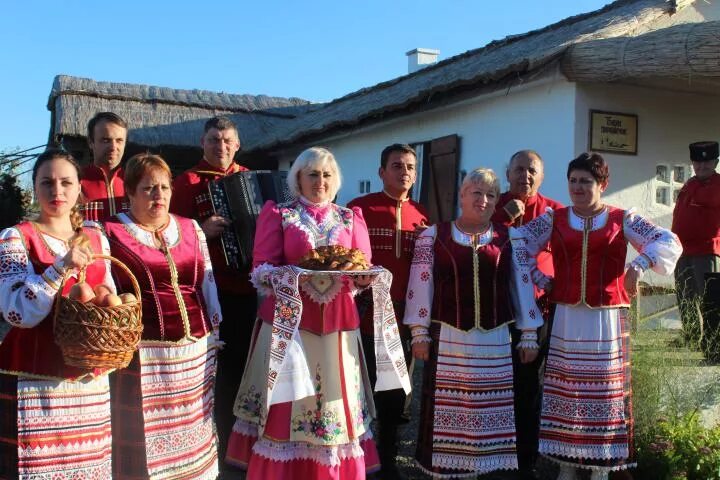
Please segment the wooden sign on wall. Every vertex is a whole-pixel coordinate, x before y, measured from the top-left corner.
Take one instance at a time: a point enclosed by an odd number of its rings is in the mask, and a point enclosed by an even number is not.
[[[633,155],[637,155],[638,127],[638,115],[590,110],[590,140],[589,150]]]

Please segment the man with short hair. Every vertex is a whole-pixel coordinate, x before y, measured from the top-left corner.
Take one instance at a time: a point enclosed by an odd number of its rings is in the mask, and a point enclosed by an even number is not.
[[[227,443],[235,418],[233,411],[234,400],[242,377],[256,315],[256,292],[249,280],[249,272],[237,270],[227,264],[221,241],[221,234],[230,224],[229,220],[219,215],[214,214],[209,195],[208,183],[247,169],[234,162],[235,155],[240,149],[240,141],[236,125],[228,117],[213,117],[205,123],[203,135],[200,142],[203,149],[203,158],[196,166],[178,176],[173,183],[174,193],[170,208],[171,212],[198,220],[206,236],[224,321],[220,324],[220,338],[225,344],[218,354],[218,368],[216,380],[215,414],[219,443],[219,458],[224,459]]]
[[[687,339],[694,341],[701,340],[701,345],[707,358],[714,361],[720,360],[718,325],[708,325],[709,315],[704,314],[702,306],[703,295],[707,287],[705,273],[720,272],[720,175],[716,172],[719,154],[718,142],[706,141],[689,144],[690,157],[695,175],[687,181],[679,193],[673,213],[672,231],[678,236],[684,250],[675,267],[676,292],[684,333]]]
[[[547,333],[552,319],[551,307],[544,292],[536,288],[536,299],[545,319],[543,326],[537,332],[540,352],[535,361],[525,364],[519,361],[517,348],[513,348],[513,353],[516,431],[517,435],[517,450],[519,469],[524,478],[534,478],[533,470],[538,446],[539,425],[541,402],[541,386],[548,347]],[[545,213],[547,207],[554,209],[563,208],[561,203],[541,195],[538,191],[544,178],[544,165],[541,157],[535,150],[521,150],[512,155],[506,171],[506,177],[509,184],[509,190],[501,194],[491,221],[509,226],[518,226],[524,224]],[[537,258],[538,269],[546,275],[553,276],[552,254],[547,250],[540,253]],[[519,343],[521,331],[511,326],[514,347]]]
[[[408,327],[402,324],[406,291],[417,232],[427,226],[428,216],[424,207],[408,197],[416,180],[417,162],[415,150],[407,144],[393,144],[383,149],[378,174],[383,182],[383,191],[354,199],[347,206],[361,208],[369,233],[373,264],[383,266],[393,273],[391,296],[407,362],[411,362],[408,345],[410,334]],[[402,389],[375,393],[378,427],[378,449],[381,462],[380,478],[394,479],[399,477],[396,464],[397,446],[397,431],[399,424],[407,421],[404,417],[406,397]],[[376,364],[375,360],[372,299],[368,292],[358,297],[358,306],[361,316],[361,331],[370,379],[373,386],[376,379]]]
[[[128,128],[126,121],[116,114],[111,112],[99,112],[89,121],[87,134],[88,144],[93,156],[93,163],[85,167],[82,172],[81,186],[85,204],[82,212],[87,220],[104,221],[127,208],[123,178],[125,173],[120,165],[126,144]]]

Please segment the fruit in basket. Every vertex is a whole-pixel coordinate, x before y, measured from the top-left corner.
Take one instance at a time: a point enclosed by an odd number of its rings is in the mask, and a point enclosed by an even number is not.
[[[109,306],[111,307],[120,305],[123,303],[120,297],[117,295],[111,293],[111,294],[106,295],[104,298],[106,305],[104,306]]]
[[[137,299],[135,295],[131,293],[125,293],[118,295],[121,300],[123,304],[137,302]]]
[[[94,287],[95,296],[99,297],[103,297],[109,294],[113,294],[113,291],[108,285],[104,284],[99,284]]]
[[[95,294],[92,287],[90,287],[86,282],[80,282],[82,283],[77,283],[71,287],[68,295],[70,299],[72,299],[82,303],[87,303],[95,298]]]

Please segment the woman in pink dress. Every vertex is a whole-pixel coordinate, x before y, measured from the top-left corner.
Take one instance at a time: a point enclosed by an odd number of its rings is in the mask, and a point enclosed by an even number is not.
[[[297,343],[292,343],[286,355],[301,361],[285,362],[302,368],[283,368],[277,377],[270,373],[272,328],[276,299],[270,286],[272,271],[278,266],[297,264],[302,256],[318,246],[335,245],[361,249],[369,262],[371,253],[367,228],[359,208],[348,209],[331,203],[340,187],[340,173],[334,156],[324,148],[313,147],[300,154],[289,172],[288,184],[296,199],[285,204],[266,203],[257,222],[251,279],[261,293],[268,295],[261,304],[250,357],[236,401],[234,411],[237,418],[228,447],[227,462],[248,469],[248,479],[362,479],[380,466],[369,426],[375,413],[359,337],[359,320],[353,296],[357,289],[368,286],[369,278],[345,279],[337,295],[328,303],[319,304],[302,292],[302,312]],[[268,401],[268,382],[275,383],[272,401]]]

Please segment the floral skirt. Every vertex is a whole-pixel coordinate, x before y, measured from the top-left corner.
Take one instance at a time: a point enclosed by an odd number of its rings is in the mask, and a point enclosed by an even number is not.
[[[335,332],[319,336],[300,329],[300,335],[305,355],[315,389],[315,394],[295,401],[273,404],[267,412],[265,406],[271,326],[263,321],[253,343],[253,349],[236,399],[234,411],[237,418],[228,444],[226,462],[248,469],[247,479],[283,478],[322,479],[364,479],[367,473],[379,469],[379,461],[369,426],[375,413],[358,330]],[[265,426],[261,426],[261,417],[266,418]]]

